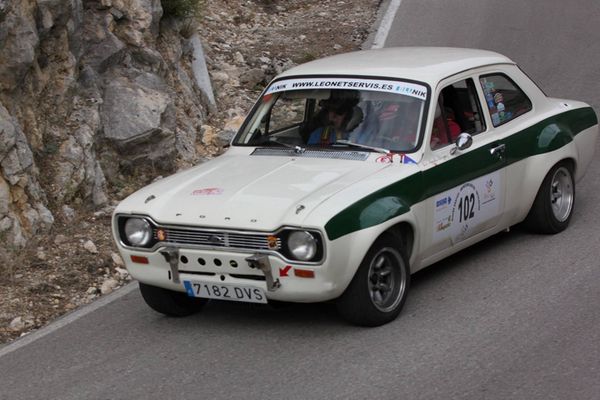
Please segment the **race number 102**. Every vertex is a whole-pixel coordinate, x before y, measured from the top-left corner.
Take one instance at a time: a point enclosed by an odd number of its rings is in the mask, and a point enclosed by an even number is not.
[[[460,198],[458,204],[459,222],[465,221],[474,217],[475,213],[475,196],[472,192],[471,194]]]

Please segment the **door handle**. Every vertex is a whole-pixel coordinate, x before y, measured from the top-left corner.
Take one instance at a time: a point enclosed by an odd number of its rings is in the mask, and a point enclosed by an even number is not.
[[[497,146],[490,149],[490,154],[493,156],[497,156],[501,159],[505,151],[506,146],[505,144],[501,144]]]

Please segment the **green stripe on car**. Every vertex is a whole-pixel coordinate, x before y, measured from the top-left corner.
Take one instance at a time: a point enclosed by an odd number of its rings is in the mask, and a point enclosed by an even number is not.
[[[571,142],[574,136],[586,129],[598,124],[597,116],[591,107],[585,107],[555,115],[499,141],[466,153],[429,170],[417,173],[383,188],[361,199],[334,216],[326,223],[325,228],[328,238],[333,240],[350,233],[376,225],[408,212],[413,205],[428,198],[465,182],[487,174],[528,157],[554,151]],[[501,143],[506,144],[503,162],[491,160],[489,149]]]

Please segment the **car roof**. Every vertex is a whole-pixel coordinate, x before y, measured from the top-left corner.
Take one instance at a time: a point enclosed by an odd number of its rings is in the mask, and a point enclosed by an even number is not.
[[[342,75],[399,78],[424,82],[434,86],[441,80],[449,76],[474,68],[488,65],[501,64],[515,64],[512,60],[496,52],[474,49],[443,47],[395,47],[352,52],[326,57],[300,65],[282,73],[278,78],[303,75]]]

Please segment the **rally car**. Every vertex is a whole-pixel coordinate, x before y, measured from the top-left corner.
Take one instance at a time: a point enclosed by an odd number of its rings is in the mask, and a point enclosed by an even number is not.
[[[280,74],[265,88],[226,152],[217,158],[147,186],[120,202],[113,215],[113,234],[130,274],[139,281],[142,297],[151,308],[166,315],[183,316],[199,311],[209,299],[262,303],[335,301],[341,315],[353,324],[375,327],[397,318],[408,295],[411,274],[519,222],[539,233],[558,233],[568,227],[575,202],[575,183],[583,176],[592,159],[598,134],[598,119],[591,106],[578,101],[549,98],[511,59],[490,51],[450,48],[390,48],[342,54],[307,63]]]

